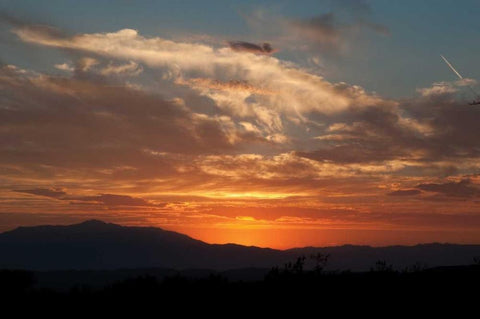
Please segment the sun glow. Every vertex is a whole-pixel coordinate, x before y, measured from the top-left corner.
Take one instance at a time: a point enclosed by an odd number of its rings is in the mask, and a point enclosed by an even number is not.
[[[274,193],[258,192],[254,191],[250,192],[220,192],[213,191],[209,192],[204,192],[198,195],[210,198],[221,199],[221,198],[230,199],[284,199],[289,197],[298,196],[305,196],[305,194],[299,193]]]
[[[242,199],[246,200],[253,199],[263,200],[276,199],[286,199],[292,197],[303,197],[312,195],[305,192],[273,192],[251,191],[244,192],[242,191],[217,191],[214,190],[210,191],[190,191],[168,192],[141,193],[145,196],[162,197],[168,197],[172,196],[177,197],[189,197],[193,196],[197,197],[201,197],[209,199]]]

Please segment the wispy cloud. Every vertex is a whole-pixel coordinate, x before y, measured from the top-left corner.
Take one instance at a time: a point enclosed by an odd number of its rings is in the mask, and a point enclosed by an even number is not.
[[[388,27],[374,21],[371,7],[367,1],[334,1],[330,11],[320,13],[309,17],[301,18],[292,18],[285,16],[273,14],[265,9],[258,9],[244,16],[248,24],[255,30],[261,33],[266,31],[272,39],[273,38],[288,49],[294,48],[298,50],[306,49],[324,54],[333,54],[337,55],[346,53],[354,39],[360,32],[369,31],[385,36],[391,35]]]
[[[49,188],[35,188],[35,189],[13,190],[16,192],[52,198],[64,201],[73,201],[77,203],[90,203],[103,205],[110,206],[159,206],[151,202],[142,198],[139,198],[126,195],[110,194],[102,194],[90,196],[81,196],[69,194],[62,190],[55,189]],[[161,208],[165,205],[160,205]]]
[[[456,182],[455,181],[443,183],[425,183],[415,186],[419,189],[430,192],[441,194],[446,196],[459,197],[471,197],[480,195],[480,189],[475,185],[473,185],[469,179],[463,179],[463,180]]]
[[[398,190],[388,193],[389,196],[413,196],[421,194],[421,191],[417,189],[407,189],[403,190]]]
[[[48,197],[59,199],[60,199],[64,198],[67,194],[67,193],[61,190],[48,188],[35,188],[33,189],[14,190],[16,192],[29,194]]]

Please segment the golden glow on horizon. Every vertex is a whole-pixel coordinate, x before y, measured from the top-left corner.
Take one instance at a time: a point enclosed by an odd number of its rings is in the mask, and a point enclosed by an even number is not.
[[[179,197],[185,197],[192,196],[204,198],[209,199],[226,199],[243,200],[256,199],[260,200],[279,199],[285,199],[291,197],[305,197],[311,195],[305,192],[275,192],[253,191],[217,191],[214,190],[210,191],[194,191],[164,192],[156,192],[142,193],[141,195],[156,197],[168,196]]]
[[[228,199],[284,199],[289,197],[298,196],[306,196],[302,193],[268,193],[259,191],[243,192],[224,192],[211,191],[198,193],[196,195],[214,199],[223,199],[221,198]]]

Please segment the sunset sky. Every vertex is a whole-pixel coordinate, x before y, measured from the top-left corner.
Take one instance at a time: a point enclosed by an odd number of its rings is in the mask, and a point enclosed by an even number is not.
[[[0,232],[23,225],[70,224],[93,218],[125,225],[154,226],[177,231],[211,243],[233,243],[279,248],[352,244],[385,245],[435,242],[480,243],[480,107],[467,104],[475,98],[469,87],[480,92],[479,0],[382,1],[345,0],[287,1],[105,1],[28,1],[0,0]],[[465,78],[460,81],[441,58],[443,54]]]

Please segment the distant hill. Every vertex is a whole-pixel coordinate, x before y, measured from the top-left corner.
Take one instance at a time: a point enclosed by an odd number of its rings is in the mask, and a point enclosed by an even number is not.
[[[18,268],[36,270],[130,269],[151,268],[190,269],[206,269],[219,270],[245,268],[269,268],[276,265],[280,266],[302,255],[309,256],[319,252],[331,255],[328,268],[333,269],[360,271],[367,270],[379,260],[385,260],[398,269],[417,263],[430,267],[472,264],[474,257],[480,256],[480,245],[428,244],[409,246],[376,247],[344,245],[346,246],[318,248],[311,247],[286,250],[278,250],[229,244],[221,245],[211,245],[182,234],[151,227],[127,227],[95,220],[91,220],[79,224],[64,226],[48,226],[20,227],[11,231],[0,233],[0,268]]]

